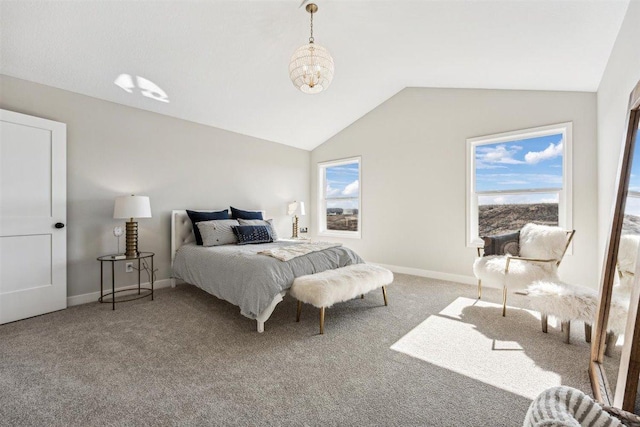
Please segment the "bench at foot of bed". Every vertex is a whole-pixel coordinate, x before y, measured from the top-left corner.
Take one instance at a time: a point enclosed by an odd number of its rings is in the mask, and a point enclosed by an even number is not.
[[[333,304],[350,300],[359,296],[363,298],[364,294],[381,287],[385,305],[387,305],[387,296],[385,287],[393,282],[393,273],[385,268],[369,264],[355,264],[333,270],[328,270],[320,273],[298,277],[293,282],[290,293],[298,301],[296,321],[299,321],[303,302],[310,304],[320,309],[320,334],[324,334],[324,327],[325,309],[330,308]]]

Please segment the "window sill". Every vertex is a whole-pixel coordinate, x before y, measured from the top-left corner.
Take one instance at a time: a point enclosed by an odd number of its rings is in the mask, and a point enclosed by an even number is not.
[[[330,231],[323,231],[318,233],[319,238],[320,237],[329,237],[342,238],[361,239],[361,232],[352,232]]]

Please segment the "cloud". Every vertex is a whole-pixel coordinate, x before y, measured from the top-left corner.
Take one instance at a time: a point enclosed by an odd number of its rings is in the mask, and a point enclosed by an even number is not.
[[[495,168],[494,164],[523,164],[523,161],[515,159],[514,156],[523,147],[514,145],[507,148],[507,146],[503,144],[492,147],[480,146],[476,148],[476,156],[477,168]]]
[[[333,188],[328,184],[326,187],[326,195],[325,197],[335,196],[340,194],[340,192],[341,192],[339,188]]]
[[[485,196],[481,196],[478,201],[480,205],[493,205],[516,204],[525,204],[548,203],[558,204],[558,196],[554,194],[548,194],[544,193],[542,194],[531,194],[509,195]]]
[[[625,214],[640,216],[640,198],[634,197],[627,197],[625,209]]]
[[[350,196],[358,193],[359,191],[359,180],[355,180],[355,181],[347,185],[342,192],[342,195],[346,196]]]
[[[502,185],[522,185],[529,184],[529,182],[528,181],[518,180],[509,180],[511,181],[507,181],[497,182],[497,184]]]
[[[559,186],[557,184],[563,185],[563,176],[559,174],[536,174],[514,173],[506,173],[502,174],[498,173],[484,173],[477,175],[476,182],[481,182],[487,184],[520,185],[529,184],[528,188],[539,188],[544,186],[541,184],[553,184],[555,188]]]
[[[527,164],[536,164],[540,162],[540,161],[552,159],[559,156],[563,155],[563,143],[562,141],[557,144],[550,143],[548,147],[542,151],[536,152],[529,152],[525,154],[524,158]]]

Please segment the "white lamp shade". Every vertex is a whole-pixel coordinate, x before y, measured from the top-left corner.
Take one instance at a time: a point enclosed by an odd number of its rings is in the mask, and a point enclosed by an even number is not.
[[[298,215],[304,216],[305,215],[305,211],[304,202],[300,202],[294,201],[288,205],[288,214],[289,216]]]
[[[127,196],[120,196],[115,199],[114,213],[113,218],[150,218],[151,216],[150,201],[148,196],[139,196],[129,195]]]

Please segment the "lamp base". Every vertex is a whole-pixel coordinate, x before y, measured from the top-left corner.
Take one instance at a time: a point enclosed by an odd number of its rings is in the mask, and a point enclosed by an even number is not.
[[[294,215],[293,219],[292,230],[292,238],[298,238],[298,234],[299,226],[298,222],[299,220],[297,215]]]
[[[138,257],[138,223],[133,221],[127,221],[126,224],[126,249],[125,253],[126,257]]]

